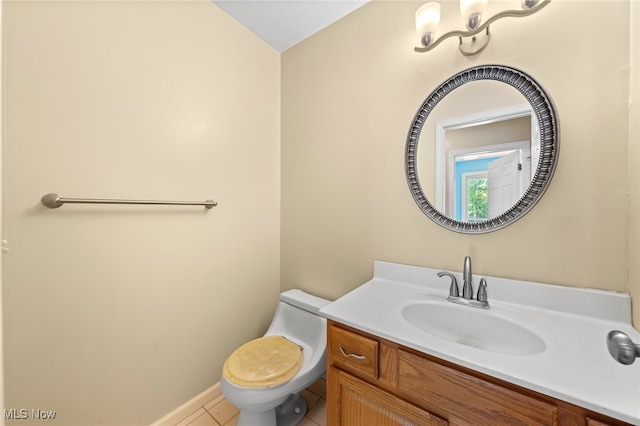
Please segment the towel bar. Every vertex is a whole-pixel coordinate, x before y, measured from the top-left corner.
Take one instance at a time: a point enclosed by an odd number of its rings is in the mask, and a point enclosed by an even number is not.
[[[43,196],[41,200],[42,204],[50,208],[57,208],[66,203],[100,204],[134,204],[157,205],[201,205],[209,209],[217,206],[217,202],[209,199],[204,201],[170,201],[148,200],[130,200],[108,199],[96,199],[74,198],[65,198],[55,193],[50,193]]]

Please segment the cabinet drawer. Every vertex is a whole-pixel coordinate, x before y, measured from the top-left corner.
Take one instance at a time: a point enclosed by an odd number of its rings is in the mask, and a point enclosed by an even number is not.
[[[556,406],[529,396],[434,362],[401,350],[398,355],[399,376],[398,381],[398,390],[410,400],[417,398],[423,402],[424,408],[448,413],[450,423],[457,423],[492,426],[503,425],[556,425],[558,421],[558,410]]]
[[[588,417],[586,419],[586,425],[589,426],[613,426],[609,423],[604,423],[600,421],[592,419]]]
[[[377,379],[378,365],[378,342],[374,340],[334,326],[330,328],[330,339],[329,348],[330,364],[336,365],[345,370],[374,379]]]

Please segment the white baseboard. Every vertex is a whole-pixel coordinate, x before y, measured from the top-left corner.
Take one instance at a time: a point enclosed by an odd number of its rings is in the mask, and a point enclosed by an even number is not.
[[[193,398],[155,422],[150,426],[174,426],[184,419],[186,418],[208,403],[222,394],[220,385],[220,381]]]

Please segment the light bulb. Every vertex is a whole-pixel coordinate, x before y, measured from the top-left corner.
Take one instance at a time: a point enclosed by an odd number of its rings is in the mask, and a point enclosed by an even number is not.
[[[482,19],[482,15],[487,7],[488,0],[460,0],[460,10],[466,26],[468,30],[474,30],[479,27]]]
[[[416,26],[416,30],[423,44],[426,46],[433,41],[435,32],[436,32],[439,25],[441,7],[439,3],[435,2],[429,2],[420,7],[416,12],[415,16]]]

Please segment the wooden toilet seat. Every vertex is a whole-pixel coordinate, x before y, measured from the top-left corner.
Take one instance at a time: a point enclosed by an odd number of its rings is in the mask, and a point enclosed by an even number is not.
[[[241,346],[229,356],[223,367],[223,376],[230,382],[242,387],[257,388],[273,387],[290,381],[299,371],[302,366],[304,358],[302,348],[298,345],[281,336],[271,335],[253,340]]]

